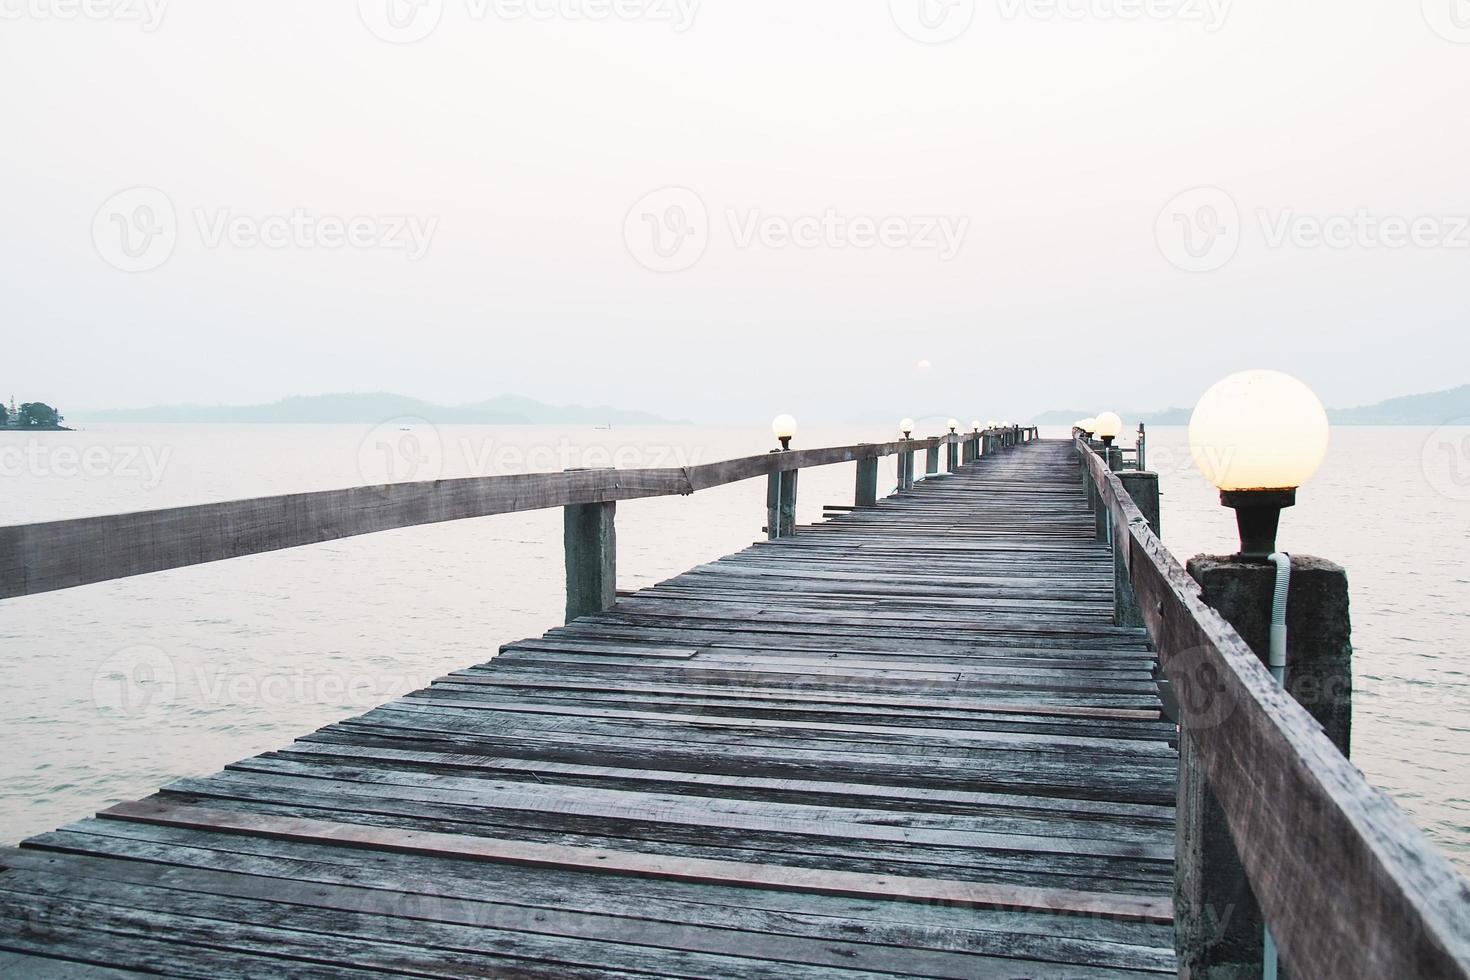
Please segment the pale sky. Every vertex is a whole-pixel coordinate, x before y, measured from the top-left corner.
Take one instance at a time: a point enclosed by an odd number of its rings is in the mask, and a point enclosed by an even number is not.
[[[1460,0],[704,0],[174,0],[51,0],[0,0],[0,163],[5,179],[0,393],[77,410],[180,402],[255,403],[295,394],[385,390],[452,403],[515,392],[554,402],[610,403],[714,423],[793,412],[814,422],[880,412],[1022,417],[1046,409],[1187,406],[1216,379],[1241,367],[1275,367],[1301,376],[1332,406],[1470,383],[1470,181],[1470,3]]]

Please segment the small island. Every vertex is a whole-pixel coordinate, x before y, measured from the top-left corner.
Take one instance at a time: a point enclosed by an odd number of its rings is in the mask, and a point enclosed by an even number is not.
[[[17,407],[13,395],[9,407],[0,402],[0,430],[51,431],[72,431],[62,425],[63,417],[58,410],[44,403],[38,402],[26,402]]]

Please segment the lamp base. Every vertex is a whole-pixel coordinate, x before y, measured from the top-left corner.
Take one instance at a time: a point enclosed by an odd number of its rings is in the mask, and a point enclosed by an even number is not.
[[[1296,489],[1274,489],[1221,491],[1221,505],[1235,510],[1241,546],[1238,558],[1263,561],[1276,551],[1276,541],[1281,510],[1296,504]]]

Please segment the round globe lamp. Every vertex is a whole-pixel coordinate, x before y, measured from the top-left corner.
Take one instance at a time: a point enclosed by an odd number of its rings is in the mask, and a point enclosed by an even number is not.
[[[1252,370],[1234,374],[1217,383],[1202,396],[1193,413],[1189,428],[1190,451],[1198,470],[1221,491],[1221,504],[1236,511],[1242,558],[1265,559],[1275,552],[1281,510],[1296,504],[1296,491],[1315,474],[1326,456],[1331,431],[1324,407],[1310,388],[1292,376],[1273,370]]]

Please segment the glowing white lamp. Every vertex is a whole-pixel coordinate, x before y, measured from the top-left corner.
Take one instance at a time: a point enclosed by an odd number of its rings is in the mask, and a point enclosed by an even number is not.
[[[1228,376],[1207,391],[1196,406],[1189,426],[1189,444],[1196,466],[1221,492],[1221,504],[1236,510],[1242,557],[1263,558],[1273,554],[1281,509],[1295,505],[1296,491],[1314,475],[1325,458],[1330,436],[1329,422],[1321,402],[1305,384],[1287,374],[1270,370],[1251,370]]]
[[[959,425],[960,424],[958,420],[954,418],[950,418],[947,423],[949,430],[952,434],[956,433]]]
[[[991,421],[987,421],[986,426],[987,429],[993,429],[997,428],[997,423],[992,420]]]
[[[972,427],[975,432],[980,432],[982,428],[982,423],[978,420],[972,420]]]
[[[1115,439],[1122,431],[1123,423],[1119,415],[1110,411],[1102,413],[1095,417],[1093,430],[1106,447],[1110,447]]]
[[[772,431],[780,443],[783,451],[789,450],[791,441],[797,432],[797,423],[794,417],[788,414],[781,414],[774,419],[772,425]]]
[[[915,426],[913,418],[904,418],[900,423],[900,430],[906,440],[910,439]]]
[[[1079,426],[1089,439],[1094,435],[1097,425],[1097,419],[1089,417],[1080,422]]]

